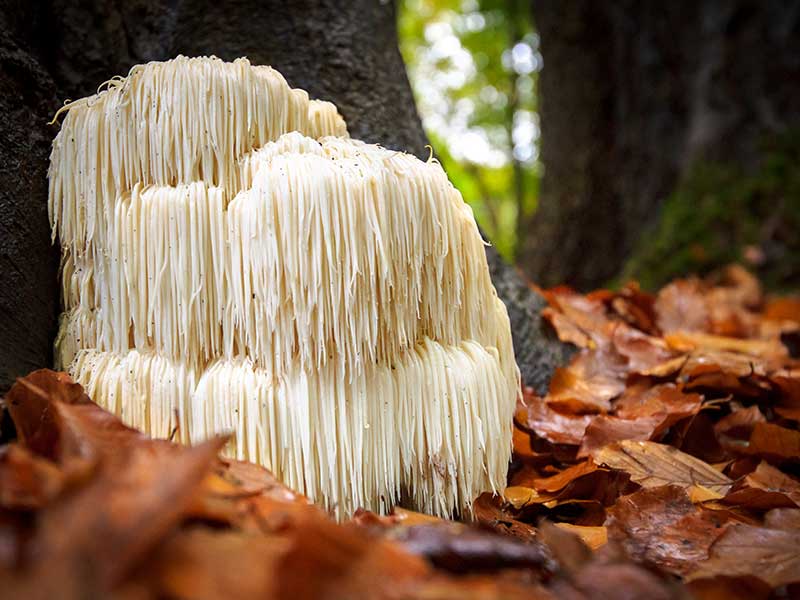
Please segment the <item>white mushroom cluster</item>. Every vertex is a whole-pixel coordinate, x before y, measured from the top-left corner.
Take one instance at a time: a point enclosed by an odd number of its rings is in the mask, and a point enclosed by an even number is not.
[[[62,250],[63,308],[55,354],[59,367],[68,369],[96,401],[152,435],[197,442],[217,432],[234,432],[229,454],[265,465],[286,483],[343,517],[359,506],[383,512],[398,502],[442,516],[467,507],[480,492],[503,489],[511,447],[511,422],[519,385],[506,310],[492,286],[481,239],[471,212],[438,164],[348,138],[344,121],[331,103],[310,100],[303,90],[292,89],[277,71],[240,59],[180,58],[135,67],[125,79],[112,80],[99,94],[70,104],[52,148],[49,213]]]

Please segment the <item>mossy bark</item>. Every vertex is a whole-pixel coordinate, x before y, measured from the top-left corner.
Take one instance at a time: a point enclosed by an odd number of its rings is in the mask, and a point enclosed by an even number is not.
[[[635,278],[647,289],[657,289],[675,277],[688,272],[704,274],[731,262],[747,264],[769,290],[795,290],[800,280],[800,174],[796,166],[800,163],[800,133],[792,133],[765,140],[762,157],[747,170],[729,163],[698,161],[670,195],[663,206],[661,218],[638,245],[626,263],[622,278]]]

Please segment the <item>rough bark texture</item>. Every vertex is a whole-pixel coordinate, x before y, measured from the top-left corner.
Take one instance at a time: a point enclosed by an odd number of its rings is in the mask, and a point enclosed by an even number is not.
[[[545,63],[539,80],[542,131],[541,156],[545,169],[540,205],[520,261],[531,278],[543,285],[566,282],[582,288],[592,288],[615,276],[644,231],[658,219],[660,205],[697,160],[725,161],[748,166],[756,159],[763,136],[800,126],[800,3],[793,0],[721,0],[664,2],[628,0],[532,0],[532,8]]]
[[[58,307],[57,284],[58,251],[51,245],[46,206],[47,190],[47,161],[52,133],[46,124],[56,101],[56,88],[47,71],[21,42],[23,21],[13,22],[5,15],[0,15],[0,393],[5,391],[14,377],[49,364]]]
[[[291,85],[306,89],[314,97],[334,101],[347,121],[352,136],[427,157],[426,142],[397,45],[393,3],[376,0],[339,1],[335,0],[206,2],[198,0],[54,1],[48,3],[13,2],[4,8],[3,37],[2,121],[4,142],[0,148],[3,180],[0,201],[0,347],[0,392],[18,375],[50,363],[57,305],[56,262],[50,247],[46,210],[46,171],[49,141],[56,131],[44,125],[60,100],[88,95],[112,75],[125,74],[134,64],[184,55],[214,54],[226,60],[247,55],[254,64],[271,64],[285,76]],[[553,368],[564,360],[569,350],[542,330],[538,314],[544,300],[530,290],[522,278],[490,249],[488,255],[498,292],[508,305],[523,378],[542,389]]]

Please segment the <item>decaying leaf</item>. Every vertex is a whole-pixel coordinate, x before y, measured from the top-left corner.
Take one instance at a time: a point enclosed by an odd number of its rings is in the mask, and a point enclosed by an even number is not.
[[[706,463],[673,447],[652,442],[632,441],[623,441],[603,448],[593,454],[596,462],[629,473],[632,480],[646,488],[652,488],[667,485],[677,485],[686,490],[697,484],[721,494],[726,494],[732,484],[732,480]]]
[[[777,508],[791,508],[800,506],[800,482],[767,463],[762,461],[753,472],[745,476],[741,481],[737,483],[725,497],[725,502],[731,504],[753,509],[766,510]]]
[[[701,579],[719,575],[732,576],[754,576],[774,587],[800,582],[800,530],[796,529],[783,530],[740,524],[734,524],[711,546],[709,558],[698,565],[689,575],[689,579]]]
[[[718,278],[675,281],[653,298],[631,283],[618,292],[601,291],[584,296],[564,287],[544,292],[551,306],[543,313],[562,339],[580,347],[570,364],[558,373],[544,398],[525,388],[514,417],[513,456],[505,492],[478,496],[461,524],[396,507],[386,516],[359,509],[348,522],[339,525],[260,466],[216,457],[218,440],[192,449],[148,438],[99,408],[65,375],[40,370],[19,383],[5,399],[19,435],[17,441],[0,448],[0,594],[12,597],[209,598],[495,598],[500,599],[687,598],[682,579],[696,597],[710,599],[788,597],[797,590],[800,520],[800,364],[779,341],[800,331],[794,304],[769,300],[765,307],[758,282],[739,269],[729,269]]]
[[[561,410],[577,413],[596,413],[609,411],[611,407],[610,400],[622,393],[624,389],[625,362],[621,356],[606,350],[589,350],[576,355],[569,367],[557,369],[551,380],[547,400],[548,404]]]
[[[769,459],[780,460],[792,460],[797,461],[800,457],[800,431],[783,427],[770,423],[755,423],[746,449],[747,453],[765,457]]]
[[[694,569],[697,562],[707,558],[710,545],[726,528],[724,516],[697,508],[680,486],[668,485],[643,490],[621,498],[609,511],[609,517],[606,523],[609,540],[620,543],[629,555],[638,561],[658,566],[678,574],[685,574]]]
[[[591,421],[591,415],[577,415],[563,414],[555,410],[539,397],[530,397],[526,399],[526,406],[517,411],[516,421],[524,427],[531,430],[539,436],[555,444],[572,444],[577,445],[581,443],[586,427]]]
[[[556,526],[576,535],[590,548],[595,550],[605,545],[608,540],[607,528],[604,526],[579,526],[568,523],[555,523]]]

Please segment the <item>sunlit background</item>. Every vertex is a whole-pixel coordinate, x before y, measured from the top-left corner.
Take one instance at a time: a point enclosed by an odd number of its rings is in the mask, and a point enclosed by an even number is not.
[[[404,0],[400,3],[399,20],[400,43],[424,126],[437,155],[454,183],[474,210],[479,224],[501,253],[510,260],[514,259],[521,228],[535,209],[541,171],[538,155],[539,123],[536,108],[536,82],[542,59],[527,3],[513,1],[443,0]]]

